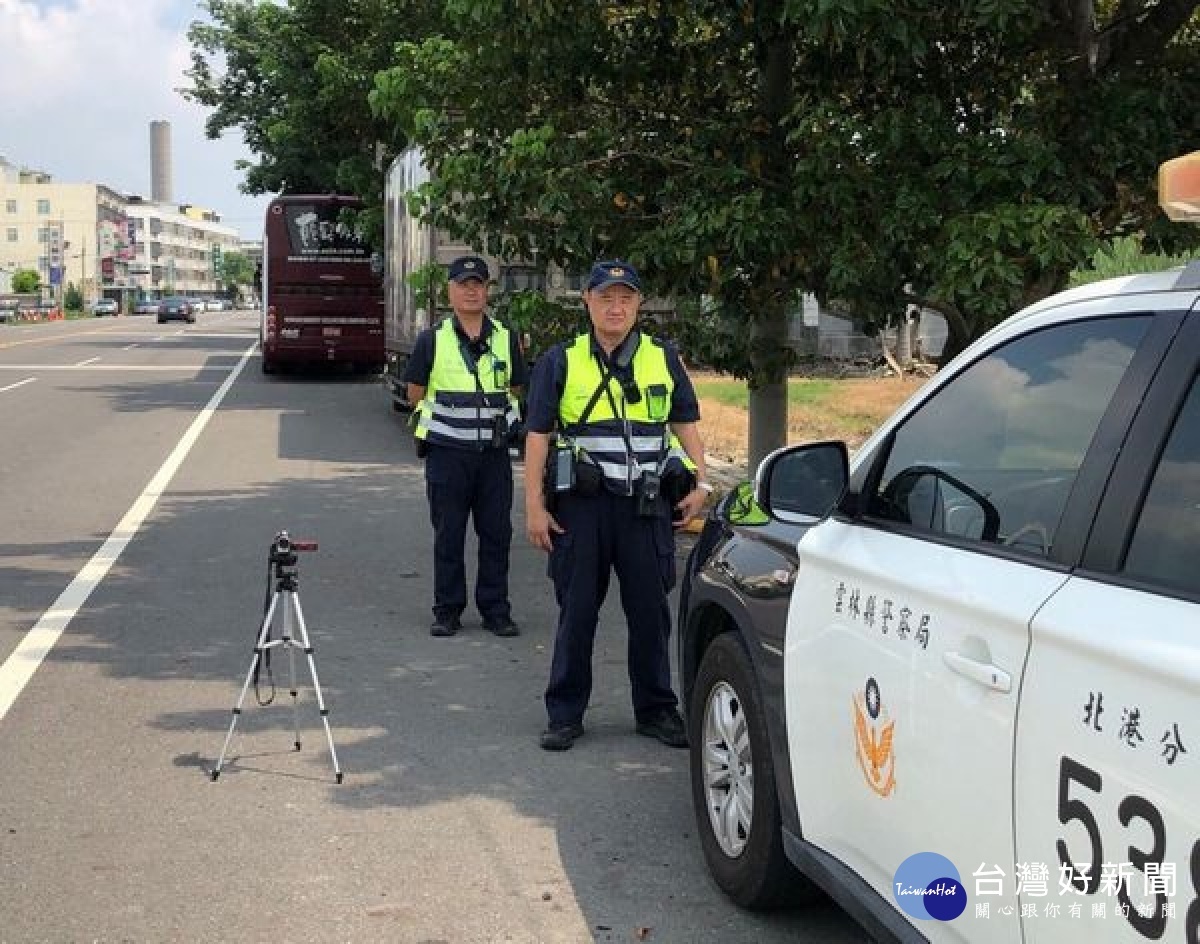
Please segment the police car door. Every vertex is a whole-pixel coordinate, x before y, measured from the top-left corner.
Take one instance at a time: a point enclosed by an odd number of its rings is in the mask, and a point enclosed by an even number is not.
[[[1079,571],[1036,616],[1017,737],[1017,856],[1028,869],[1037,866],[1048,879],[1021,890],[1022,919],[1026,942],[1200,942],[1200,378],[1200,311],[1188,319],[1142,405],[1102,503]]]
[[[1088,451],[1145,327],[1120,321],[1030,327],[1026,333],[1000,343],[939,383],[854,470],[850,499],[859,503],[815,527],[802,539],[785,647],[785,707],[797,803],[804,837],[851,866],[932,941],[1012,942],[1021,939],[1014,870],[1012,763],[1018,698],[1033,614],[1067,579],[1068,570],[1051,556],[1061,518]],[[937,897],[941,878],[954,878],[963,893],[945,901]],[[1102,349],[1102,365],[1088,357]]]

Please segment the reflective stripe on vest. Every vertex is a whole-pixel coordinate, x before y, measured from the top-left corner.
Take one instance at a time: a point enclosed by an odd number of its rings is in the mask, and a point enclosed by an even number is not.
[[[509,394],[509,381],[513,365],[506,363],[511,349],[509,329],[493,321],[487,347],[477,362],[477,376],[471,372],[463,355],[460,336],[455,328],[453,317],[447,317],[436,329],[434,359],[425,396],[419,405],[415,436],[432,444],[463,448],[483,448],[492,445],[495,417],[504,416],[509,429],[518,419],[516,407]]]
[[[669,457],[685,454],[667,426],[674,384],[661,343],[647,336],[642,337],[631,364],[633,376],[642,396],[637,403],[626,403],[620,384],[614,379],[609,382],[610,397],[602,394],[596,401],[585,424],[579,426],[579,421],[602,381],[602,369],[593,353],[590,334],[579,336],[565,347],[567,371],[559,408],[559,423],[564,435],[603,470],[607,487],[621,495],[631,495],[643,470],[661,471]],[[615,416],[613,408],[614,402],[624,416]]]

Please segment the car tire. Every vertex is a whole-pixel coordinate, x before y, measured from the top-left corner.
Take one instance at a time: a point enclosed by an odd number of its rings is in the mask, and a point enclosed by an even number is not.
[[[755,910],[797,903],[809,885],[785,856],[775,773],[766,725],[750,660],[740,639],[733,633],[723,633],[712,642],[701,661],[691,699],[689,717],[690,765],[692,798],[704,855],[715,882],[736,904]]]
[[[158,317],[157,319],[157,323],[160,324],[165,324],[167,319],[166,319],[162,317]]]

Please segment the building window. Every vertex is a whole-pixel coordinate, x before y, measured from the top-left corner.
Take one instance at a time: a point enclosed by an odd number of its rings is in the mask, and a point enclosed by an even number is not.
[[[7,227],[7,242],[18,242],[18,229],[15,227]]]
[[[17,211],[17,200],[13,199],[7,199],[6,202],[6,212],[14,215]]]
[[[47,199],[37,199],[37,213],[40,215],[49,215],[51,211],[50,208],[50,201]]]
[[[38,261],[38,271],[49,271],[49,260],[47,256],[39,256]]]
[[[49,241],[50,235],[50,231],[48,227],[39,227],[37,231],[37,241],[40,243],[45,243]]]

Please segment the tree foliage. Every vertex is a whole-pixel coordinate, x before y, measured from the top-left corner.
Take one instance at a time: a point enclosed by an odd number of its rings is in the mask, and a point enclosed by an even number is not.
[[[67,310],[76,311],[81,311],[84,306],[84,300],[81,290],[73,283],[69,283],[64,291],[63,302],[63,308]]]
[[[12,276],[12,285],[14,293],[25,294],[39,292],[41,285],[41,276],[35,269],[17,269]]]
[[[222,255],[220,270],[218,274],[218,282],[230,288],[237,286],[250,286],[254,283],[255,268],[249,257],[245,253],[231,252],[226,252]]]
[[[1071,287],[1100,280],[1141,273],[1160,271],[1181,267],[1196,259],[1200,259],[1200,252],[1195,251],[1170,254],[1145,250],[1142,234],[1133,234],[1113,240],[1097,249],[1087,264],[1072,272],[1069,281]]]
[[[800,291],[814,291],[874,331],[916,302],[946,315],[951,354],[1016,308],[1063,286],[1069,273],[1105,240],[1139,231],[1168,253],[1196,244],[1195,228],[1167,227],[1155,204],[1154,173],[1161,160],[1200,147],[1200,43],[1195,0],[840,0],[650,0],[569,4],[554,0],[353,0],[337,5],[297,0],[287,7],[247,0],[206,0],[214,24],[194,27],[193,98],[214,108],[209,133],[240,126],[261,160],[247,171],[250,191],[352,187],[378,206],[382,161],[410,141],[423,147],[436,178],[425,196],[429,216],[468,242],[506,257],[558,263],[579,272],[598,256],[622,255],[641,267],[651,292],[678,300],[692,355],[748,378],[754,404],[775,404],[767,434],[751,438],[752,459],[783,440],[782,383],[791,358],[786,322]],[[219,54],[227,61],[222,73],[208,62]]]
[[[361,193],[378,210],[382,196],[382,171],[388,159],[406,145],[396,126],[374,119],[367,99],[376,72],[389,66],[395,42],[426,35],[439,21],[441,4],[403,0],[292,0],[286,5],[260,0],[202,0],[207,19],[194,22],[188,32],[192,50],[184,96],[211,109],[205,128],[210,138],[239,129],[256,160],[241,163],[245,178],[242,188],[246,193]]]

